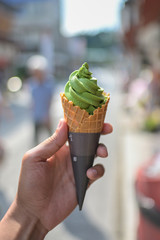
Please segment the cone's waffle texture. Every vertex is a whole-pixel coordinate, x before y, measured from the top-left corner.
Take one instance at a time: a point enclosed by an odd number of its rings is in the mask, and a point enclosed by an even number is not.
[[[107,109],[108,103],[111,95],[107,94],[107,100],[105,104],[95,110],[93,115],[89,115],[89,113],[85,110],[82,109],[78,106],[74,106],[73,103],[66,98],[64,93],[62,93],[60,94],[64,113],[64,117],[67,122],[69,129],[70,132],[89,133],[98,133],[102,131],[104,120]]]

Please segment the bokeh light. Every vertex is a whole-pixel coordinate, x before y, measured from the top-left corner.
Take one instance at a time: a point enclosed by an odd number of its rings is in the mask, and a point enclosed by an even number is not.
[[[11,92],[16,92],[20,90],[22,86],[22,81],[19,77],[15,76],[10,78],[9,77],[7,84],[8,90]]]

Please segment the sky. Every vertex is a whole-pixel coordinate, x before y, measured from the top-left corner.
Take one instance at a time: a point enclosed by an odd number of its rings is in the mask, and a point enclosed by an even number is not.
[[[78,34],[76,33],[89,32],[93,32],[105,29],[114,29],[119,27],[120,26],[119,17],[119,11],[120,3],[122,3],[122,0],[61,0],[62,4],[62,30],[64,34],[70,36]]]

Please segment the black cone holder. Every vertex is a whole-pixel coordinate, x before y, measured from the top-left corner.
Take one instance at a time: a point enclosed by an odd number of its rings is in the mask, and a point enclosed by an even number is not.
[[[82,208],[83,203],[88,184],[88,179],[86,175],[86,171],[91,167],[92,167],[94,159],[98,145],[99,141],[100,133],[77,133],[69,132],[69,143],[71,156],[73,169],[76,187],[77,199],[79,206],[79,210],[83,209]]]

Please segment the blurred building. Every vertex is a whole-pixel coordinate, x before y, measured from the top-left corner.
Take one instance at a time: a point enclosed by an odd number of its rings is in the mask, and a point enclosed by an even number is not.
[[[28,58],[32,55],[37,54],[41,54],[45,56],[48,60],[50,64],[50,68],[51,72],[55,74],[57,78],[61,77],[68,75],[71,70],[72,62],[76,62],[76,60],[79,56],[77,56],[79,46],[85,48],[84,39],[78,38],[68,38],[64,37],[60,31],[61,19],[61,1],[57,0],[47,0],[43,1],[39,0],[39,1],[27,1],[21,4],[20,10],[17,14],[14,23],[14,29],[13,36],[14,40],[18,43],[19,49],[16,60],[15,67],[19,68],[24,66]],[[80,49],[80,55],[82,55],[84,50]],[[74,51],[75,47],[77,49]]]
[[[16,16],[14,23],[14,29],[13,36],[14,40],[18,43],[19,48],[19,52],[17,56],[16,67],[24,67],[28,58],[32,55],[37,54],[43,54],[48,59],[50,64],[50,68],[54,69],[54,45],[57,41],[57,37],[59,40],[59,20],[58,1],[54,0],[47,0],[45,1],[33,1],[25,2],[21,6],[19,11]]]
[[[160,0],[126,0],[121,12],[122,26],[123,41],[125,46],[126,53],[130,58],[133,64],[130,70],[131,70],[133,74],[137,74],[142,66],[148,64],[155,68],[160,69],[160,43],[159,45],[160,39]]]
[[[0,1],[0,87],[3,88],[5,84],[5,79],[9,73],[9,70],[12,65],[16,52],[17,47],[14,41],[13,42],[12,34],[13,26],[14,14],[16,10],[16,8],[14,8],[8,4],[3,1]]]

